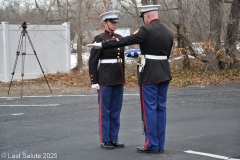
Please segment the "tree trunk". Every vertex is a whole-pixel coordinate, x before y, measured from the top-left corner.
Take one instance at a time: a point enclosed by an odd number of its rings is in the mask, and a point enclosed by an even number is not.
[[[233,58],[233,64],[231,64],[231,68],[239,67],[240,65],[239,61],[237,61],[237,60],[239,56],[240,55],[236,55],[239,54],[236,48],[238,35],[239,31],[240,7],[240,0],[233,0],[232,7],[231,5],[231,10],[229,16],[229,20],[227,25],[227,29],[226,46],[226,54]]]
[[[79,9],[77,19],[77,26],[78,24],[77,34],[78,38],[77,43],[77,65],[76,67],[77,71],[81,71],[82,67],[83,67],[82,54],[82,36],[81,25],[82,27],[81,20],[81,12],[82,4],[82,0],[78,0],[78,7]]]
[[[221,37],[222,19],[222,1],[218,0],[209,0],[210,16],[210,29],[209,40],[211,40],[211,43],[214,48],[214,49],[207,53],[208,60],[209,66],[209,70],[214,71],[216,71],[220,69],[219,65],[219,61],[216,57],[216,53],[220,48],[221,50]]]
[[[81,71],[81,70],[83,67],[82,52],[82,34],[78,34],[77,47],[77,66],[76,67],[77,71]]]

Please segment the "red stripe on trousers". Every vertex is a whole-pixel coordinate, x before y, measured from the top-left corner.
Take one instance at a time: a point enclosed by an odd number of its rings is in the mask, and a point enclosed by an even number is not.
[[[141,90],[142,94],[141,100],[142,106],[142,108],[144,120],[144,125],[146,132],[145,130],[145,135],[147,139],[146,143],[145,141],[144,149],[147,150],[148,148],[149,139],[148,136],[148,128],[147,124],[146,111],[145,107],[144,98],[143,85],[142,87],[142,92]]]
[[[102,142],[102,95],[100,90],[102,89],[98,90],[99,96],[99,130],[100,142]]]

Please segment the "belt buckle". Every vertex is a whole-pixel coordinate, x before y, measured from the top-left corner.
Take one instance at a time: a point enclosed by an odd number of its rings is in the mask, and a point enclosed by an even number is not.
[[[117,59],[117,63],[121,63],[121,59]]]

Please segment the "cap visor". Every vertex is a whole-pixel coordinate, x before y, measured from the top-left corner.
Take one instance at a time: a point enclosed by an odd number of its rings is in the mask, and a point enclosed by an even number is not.
[[[115,20],[108,20],[111,22],[118,23],[120,21],[117,19]]]

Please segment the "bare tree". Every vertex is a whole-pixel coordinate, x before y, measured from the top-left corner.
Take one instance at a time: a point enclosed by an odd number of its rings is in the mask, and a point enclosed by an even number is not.
[[[231,10],[229,16],[229,20],[227,26],[226,46],[226,54],[230,56],[233,60],[233,63],[231,63],[231,67],[239,67],[240,65],[240,61],[238,60],[240,56],[239,51],[237,51],[236,47],[238,40],[240,33],[239,25],[240,19],[240,0],[233,0],[233,2],[231,6]]]
[[[82,55],[82,39],[83,41],[82,34],[82,20],[81,22],[82,8],[81,10],[82,6],[82,0],[78,0],[77,3],[78,3],[78,7],[76,19],[76,26],[79,26],[75,28],[75,31],[77,32],[75,32],[77,36],[77,58],[78,56],[77,60],[77,64],[76,68],[78,72],[79,71],[81,70],[83,66]]]
[[[210,30],[209,39],[214,47],[213,49],[208,51],[207,55],[208,59],[209,69],[213,71],[214,70],[219,70],[219,62],[217,58],[216,57],[216,52],[221,49],[221,41],[222,17],[222,1],[218,0],[209,0],[210,16]]]
[[[49,0],[47,4],[43,1],[35,0],[35,5],[38,10],[43,16],[45,21],[47,22],[56,23],[71,22],[71,35],[72,35],[71,39],[72,39],[76,38],[77,42],[77,64],[74,70],[81,71],[83,67],[82,53],[83,55],[83,39],[84,31],[89,30],[90,30],[94,27],[88,27],[87,29],[87,25],[90,23],[91,19],[90,20],[88,19],[92,17],[90,13],[91,10],[96,10],[92,7],[94,6],[94,1],[92,0]],[[96,2],[95,0],[95,4],[96,4],[102,1],[100,1]]]
[[[211,45],[205,53],[208,57],[203,61],[209,63],[209,70],[216,70],[223,69],[225,64],[224,58],[230,57],[230,61],[232,58],[232,63],[228,64],[231,67],[238,67],[239,51],[235,48],[239,40],[240,0],[156,0],[143,0],[139,1],[135,0],[36,0],[32,1],[26,0],[9,0],[7,1],[1,1],[0,14],[0,20],[20,24],[25,21],[29,22],[32,24],[61,24],[64,22],[71,22],[71,37],[72,41],[76,36],[77,44],[77,53],[78,57],[76,70],[80,71],[83,67],[82,54],[85,50],[83,42],[83,35],[89,32],[88,36],[93,39],[94,35],[92,33],[97,30],[103,29],[101,25],[99,15],[104,12],[115,9],[120,11],[120,19],[119,28],[130,28],[132,33],[143,24],[142,20],[139,16],[139,12],[137,6],[137,2],[141,2],[142,5],[153,4],[160,4],[159,19],[160,17],[161,22],[168,26],[173,33],[178,35],[179,43],[179,47],[186,47],[190,48],[190,52],[193,56],[197,56],[199,54],[198,49],[202,46],[206,49],[207,45],[203,45],[204,43],[208,44],[211,40]],[[198,46],[191,46],[193,42],[200,45]],[[221,40],[226,42],[221,44]]]

